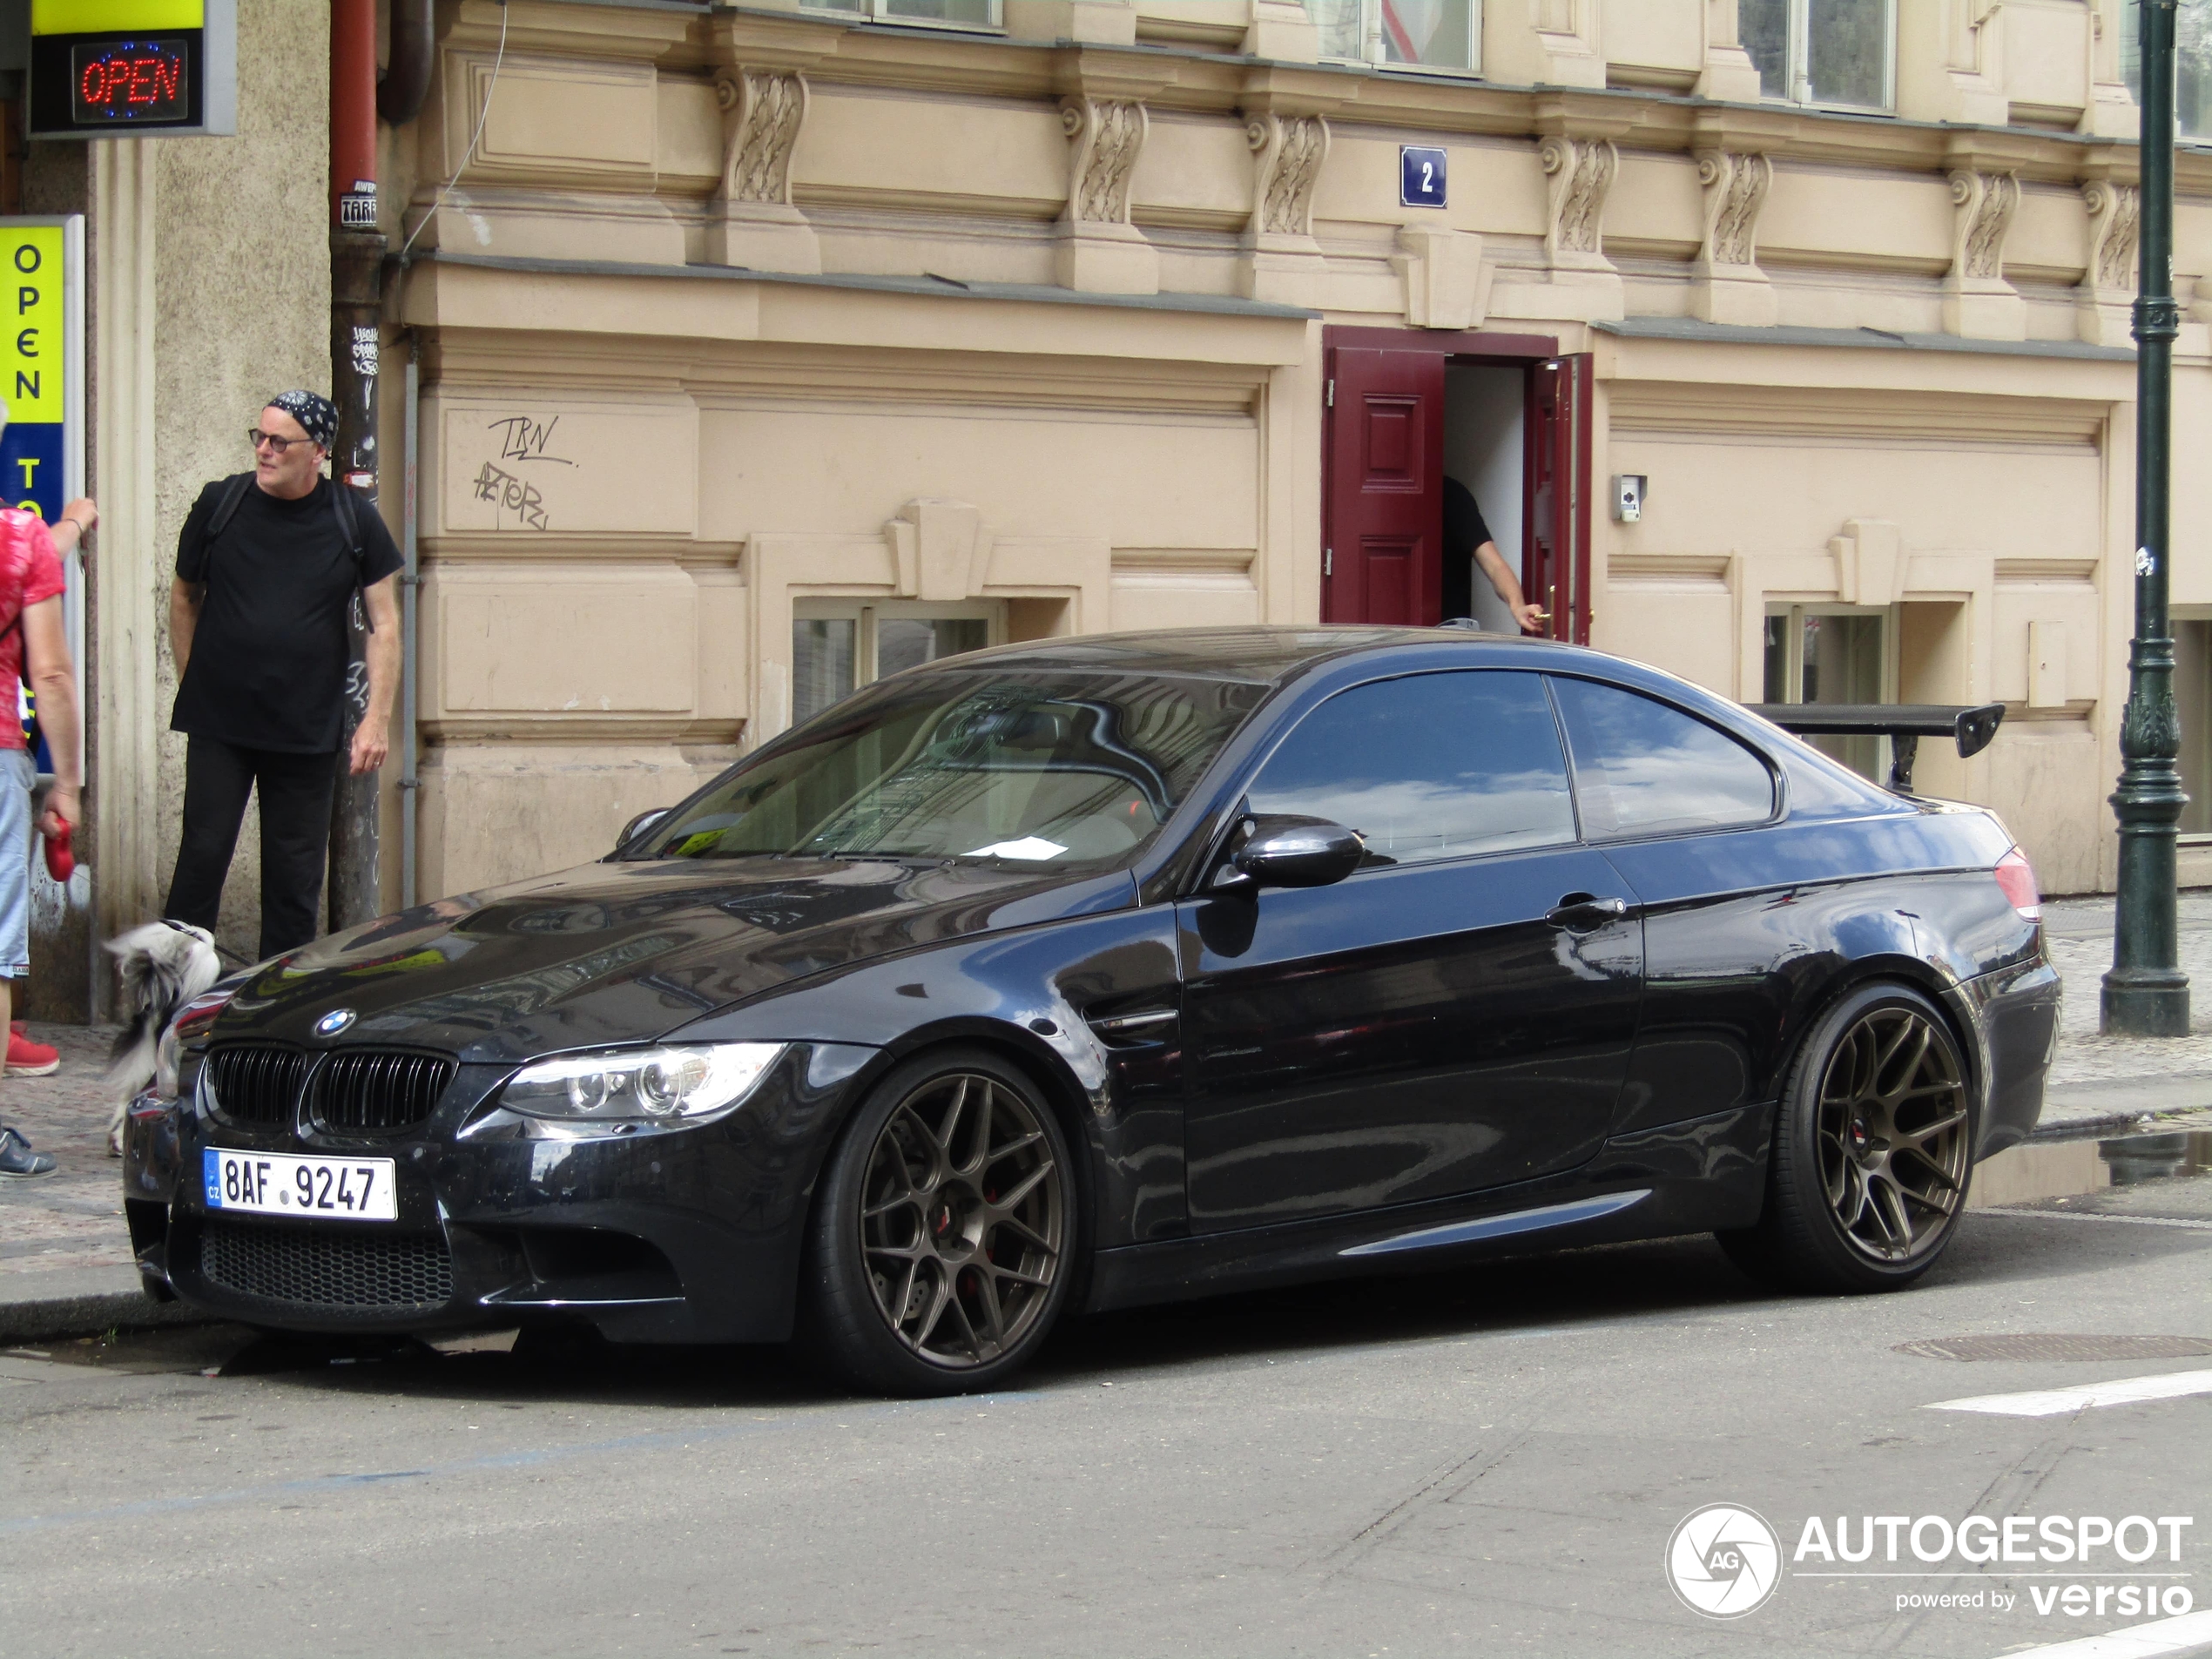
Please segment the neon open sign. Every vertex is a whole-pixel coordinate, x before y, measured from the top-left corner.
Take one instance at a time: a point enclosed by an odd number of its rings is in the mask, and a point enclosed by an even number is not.
[[[190,116],[190,42],[180,39],[124,40],[75,45],[72,51],[71,117],[78,125],[120,125],[179,122]]]

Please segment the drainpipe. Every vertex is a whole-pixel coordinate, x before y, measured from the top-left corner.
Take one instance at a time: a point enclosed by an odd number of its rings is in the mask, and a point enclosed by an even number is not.
[[[405,425],[402,509],[402,657],[400,738],[401,748],[401,907],[411,908],[419,901],[417,867],[418,804],[420,787],[417,722],[417,650],[420,581],[418,555],[418,423],[420,409],[419,339],[411,336],[404,380]]]
[[[387,66],[377,84],[376,113],[385,123],[397,128],[415,119],[427,97],[434,61],[433,0],[390,0],[389,44]]]
[[[360,511],[377,512],[377,383],[381,353],[381,266],[386,240],[377,230],[376,173],[377,102],[375,0],[333,0],[331,30],[331,232],[333,389],[341,422],[332,467],[335,484],[357,490]],[[340,777],[334,791],[327,893],[328,927],[334,931],[368,921],[381,912],[378,873],[379,778],[345,774],[343,756],[367,708],[366,618],[358,596],[351,610],[351,665],[347,675]]]

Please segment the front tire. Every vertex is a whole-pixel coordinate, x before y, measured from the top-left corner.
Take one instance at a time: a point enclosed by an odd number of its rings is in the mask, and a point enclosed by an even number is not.
[[[896,1068],[876,1086],[846,1129],[824,1173],[811,1225],[800,1333],[818,1364],[861,1388],[902,1395],[949,1395],[991,1389],[1026,1362],[1043,1343],[1068,1297],[1079,1231],[1077,1184],[1064,1132],[1032,1081],[988,1049],[960,1049],[922,1056]]]
[[[1808,1035],[1785,1080],[1774,1140],[1765,1212],[1756,1227],[1718,1235],[1723,1249],[1743,1271],[1784,1288],[1830,1294],[1902,1289],[1928,1271],[1956,1231],[1971,1179],[1975,1116],[1967,1070],[1948,1024],[1925,995],[1903,986],[1877,983],[1853,990],[1822,1015]]]

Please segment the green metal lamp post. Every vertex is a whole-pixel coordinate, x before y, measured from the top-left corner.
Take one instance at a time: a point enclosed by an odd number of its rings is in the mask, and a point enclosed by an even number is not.
[[[2141,71],[2139,293],[2132,320],[2138,352],[2135,628],[2129,659],[2130,685],[2121,731],[2123,769],[2112,802],[2120,830],[2118,896],[2114,965],[2102,981],[2101,1029],[2115,1035],[2180,1036],[2189,1030],[2189,986],[2177,962],[2176,824],[2186,801],[2176,765],[2179,732],[2173,689],[2174,656],[2168,616],[2170,539],[2171,354],[2179,317],[2171,290],[2176,0],[2140,0]]]

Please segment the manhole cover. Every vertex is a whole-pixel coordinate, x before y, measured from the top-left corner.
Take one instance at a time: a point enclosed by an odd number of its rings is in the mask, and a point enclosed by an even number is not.
[[[2038,1333],[2010,1333],[1921,1339],[1896,1345],[1895,1352],[1923,1357],[1964,1361],[2003,1360],[2025,1361],[2126,1361],[2182,1358],[2212,1354],[2212,1338],[2154,1335],[2096,1335]]]

